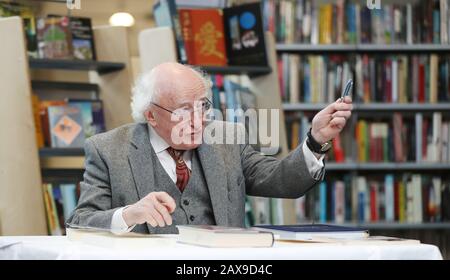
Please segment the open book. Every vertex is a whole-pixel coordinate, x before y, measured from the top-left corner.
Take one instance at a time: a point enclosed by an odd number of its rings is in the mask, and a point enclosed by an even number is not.
[[[271,247],[275,241],[272,233],[251,229],[232,227],[227,227],[203,225],[181,225],[177,227],[179,231],[179,237],[178,242],[188,244],[209,247]]]

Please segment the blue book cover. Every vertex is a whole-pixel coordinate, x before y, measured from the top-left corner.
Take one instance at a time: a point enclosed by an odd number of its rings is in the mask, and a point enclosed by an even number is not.
[[[79,102],[69,102],[68,105],[71,106],[79,108],[80,111],[82,116],[82,120],[85,137],[86,139],[94,135],[96,131],[93,121],[93,117],[91,103],[89,102],[85,102],[81,101]]]
[[[365,212],[364,214],[365,206],[365,197],[364,192],[358,192],[358,204],[357,202],[358,209],[357,214],[358,212],[358,222],[360,223],[364,223],[365,221]]]
[[[63,206],[64,220],[66,220],[69,218],[76,206],[77,199],[76,198],[76,185],[74,184],[60,184],[60,189],[62,197]]]
[[[236,107],[235,92],[237,90],[237,86],[239,86],[228,79],[224,79],[224,85],[226,101],[226,106],[227,110],[226,115],[226,121],[233,122],[237,121],[236,120],[235,111]]]
[[[352,239],[358,239],[365,238],[369,236],[369,230],[355,227],[349,227],[332,225],[322,224],[302,224],[300,225],[259,225],[254,227],[259,230],[268,231],[273,233],[277,239],[292,240],[313,240],[314,238],[325,237],[331,238]]]
[[[327,200],[326,197],[327,189],[326,191],[327,185],[325,181],[322,181],[320,184],[319,188],[320,190],[319,200],[320,208],[320,219],[319,219],[321,223],[325,223],[327,219],[327,214],[326,216],[327,210],[326,204]]]
[[[69,98],[65,100],[71,105],[75,105],[80,108],[82,112],[83,122],[85,124],[84,128],[90,130],[85,134],[87,139],[90,136],[100,133],[105,132],[106,128],[103,107],[103,101],[99,99],[75,99]]]
[[[179,60],[183,63],[187,63],[187,54],[185,49],[181,26],[178,15],[176,1],[174,0],[158,0],[153,6],[153,12],[157,26],[169,27],[173,28],[177,45]]]
[[[255,227],[271,230],[284,231],[288,232],[303,233],[313,233],[336,232],[367,232],[367,229],[364,229],[356,227],[351,227],[334,225],[322,224],[301,224],[297,225],[259,225]]]

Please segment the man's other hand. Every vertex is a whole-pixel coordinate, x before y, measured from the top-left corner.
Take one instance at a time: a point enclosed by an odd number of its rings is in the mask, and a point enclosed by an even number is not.
[[[124,220],[128,226],[132,226],[136,224],[140,224],[147,223],[154,227],[163,227],[167,225],[170,226],[172,223],[172,218],[170,214],[173,213],[176,207],[176,204],[173,198],[165,192],[151,192],[146,196],[139,201],[132,205],[124,209],[122,215]]]
[[[315,116],[312,121],[312,128],[311,133],[314,139],[321,144],[322,144],[333,139],[341,132],[345,125],[347,120],[350,118],[353,107],[351,98],[347,95],[342,102],[340,98],[335,102],[329,105],[318,113]]]

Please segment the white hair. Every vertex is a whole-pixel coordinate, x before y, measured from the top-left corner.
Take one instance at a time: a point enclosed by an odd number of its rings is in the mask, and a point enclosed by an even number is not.
[[[159,72],[156,67],[151,70],[142,74],[136,79],[135,84],[132,90],[132,95],[131,106],[132,116],[135,122],[147,122],[144,114],[148,109],[152,102],[156,102],[156,100],[159,96],[159,93],[163,91],[164,82],[158,77]],[[211,91],[212,83],[209,77],[205,72],[198,68],[188,65],[184,65],[193,71],[203,82],[204,86],[206,90],[206,95],[210,98],[212,94]]]

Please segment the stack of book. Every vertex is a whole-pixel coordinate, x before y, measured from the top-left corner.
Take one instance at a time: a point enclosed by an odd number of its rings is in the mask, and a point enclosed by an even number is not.
[[[347,80],[352,78],[355,82],[353,93],[353,101],[361,103],[379,102],[390,103],[433,103],[450,101],[450,58],[446,55],[431,54],[427,55],[337,55],[313,55],[281,54],[278,61],[278,69],[280,73],[280,88],[283,102],[293,104],[301,102],[308,103],[330,103],[335,101],[341,94]]]
[[[64,235],[66,232],[65,222],[71,215],[77,204],[80,193],[80,189],[79,184],[75,183],[42,183],[44,199],[47,221],[48,231],[50,235]]]
[[[342,162],[386,162],[397,163],[406,162],[429,163],[450,163],[450,123],[448,117],[441,112],[429,113],[417,113],[405,116],[399,113],[394,113],[390,116],[375,120],[363,116],[356,122],[355,126],[349,125],[334,139],[332,149],[327,156],[328,161],[341,163]],[[287,127],[288,143],[290,148],[294,149],[304,140],[311,125],[311,116],[306,114],[291,114],[287,116],[289,120]]]
[[[437,176],[408,173],[399,175],[388,174],[384,176],[346,176],[342,179],[336,178],[321,182],[319,186],[305,196],[297,200],[296,207],[297,218],[298,222],[313,221],[340,223],[366,223],[387,222],[410,223],[441,222],[450,220],[450,180]]]
[[[436,43],[449,44],[450,28],[449,4],[448,0],[412,1],[408,3],[399,4],[383,3],[380,9],[368,9],[364,0],[361,4],[346,0],[338,0],[331,3],[319,3],[313,0],[299,0],[295,1],[287,0],[263,0],[265,29],[274,33],[278,42],[283,43],[328,44],[357,44],[361,43],[384,44],[399,44]]]

